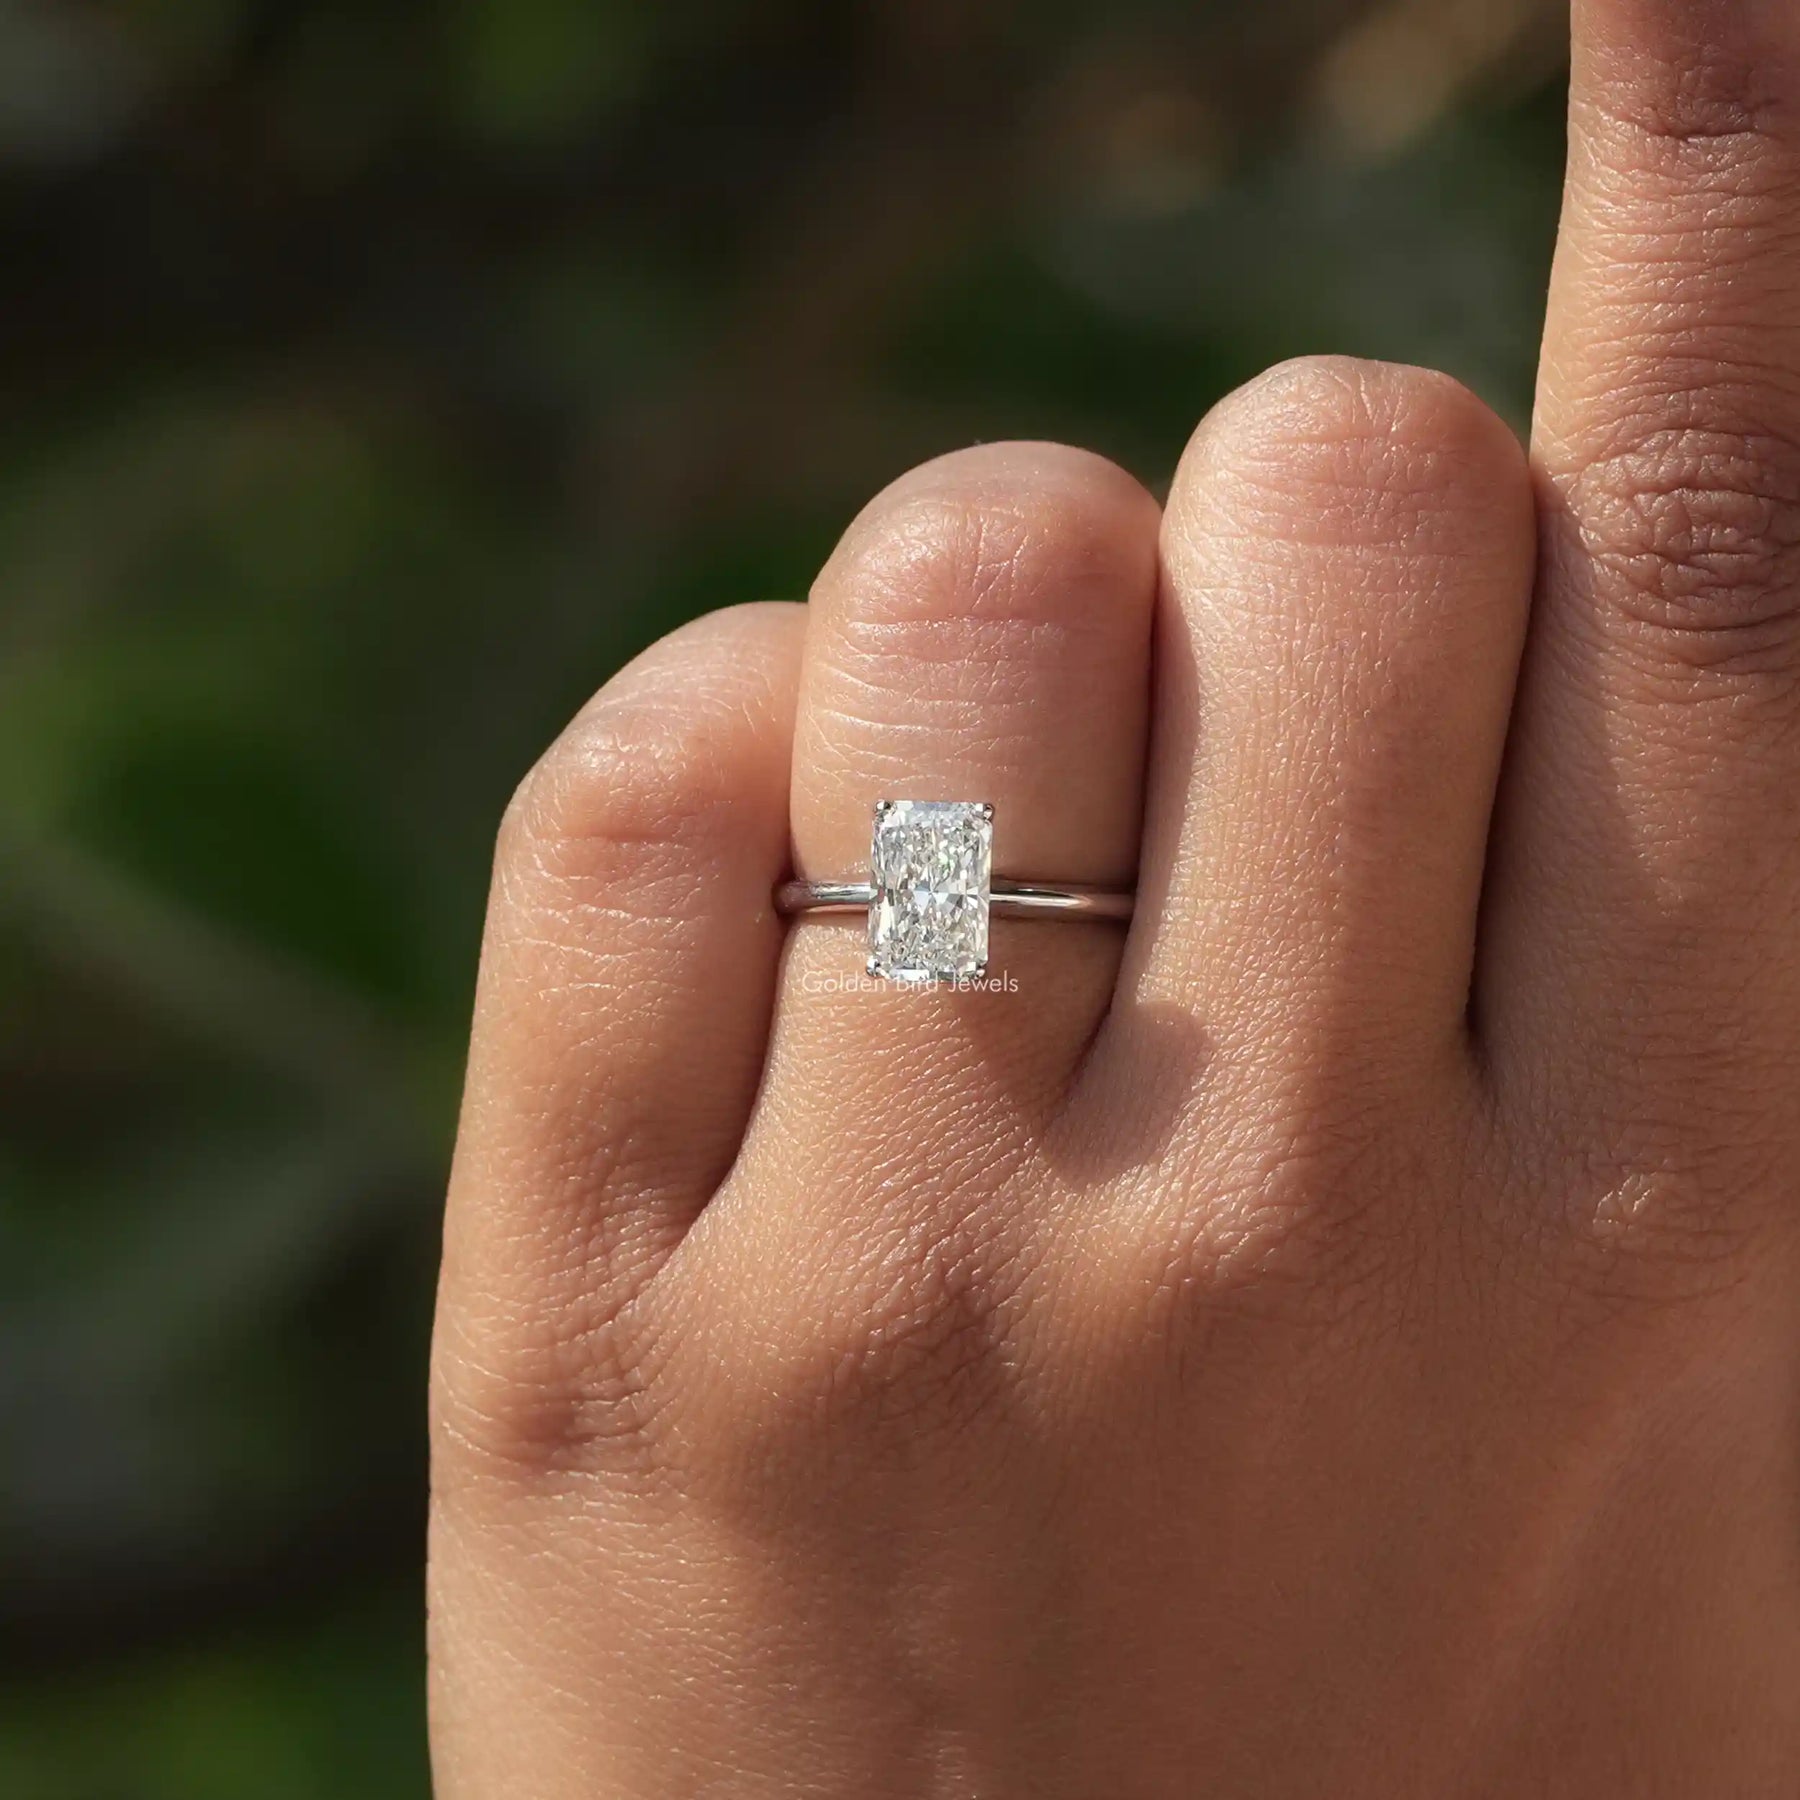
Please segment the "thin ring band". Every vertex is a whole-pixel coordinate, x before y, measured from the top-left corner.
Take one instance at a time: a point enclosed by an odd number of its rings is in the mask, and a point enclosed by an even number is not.
[[[991,884],[990,912],[993,917],[1026,919],[1065,918],[1125,922],[1132,917],[1134,896],[1130,893],[1082,886],[1045,884],[994,878]],[[780,915],[865,913],[875,900],[875,888],[869,883],[787,880],[775,888],[775,908]]]

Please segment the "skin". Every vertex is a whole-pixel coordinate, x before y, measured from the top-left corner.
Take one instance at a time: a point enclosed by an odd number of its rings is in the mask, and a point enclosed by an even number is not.
[[[1800,1793],[1800,151],[1800,12],[1787,0],[1576,0],[1571,172],[1531,460],[1477,400],[1440,375],[1329,359],[1286,365],[1225,402],[1198,427],[1164,507],[1104,461],[1046,444],[965,450],[904,477],[856,520],[804,608],[742,608],[678,631],[613,680],[525,781],[502,832],[447,1233],[432,1394],[431,1718],[442,1800],[759,1796],[1753,1797]],[[1015,993],[838,991],[865,955],[857,926],[775,920],[771,885],[863,866],[871,801],[892,794],[993,799],[1005,872],[1140,886],[1132,927],[995,925],[995,964]]]

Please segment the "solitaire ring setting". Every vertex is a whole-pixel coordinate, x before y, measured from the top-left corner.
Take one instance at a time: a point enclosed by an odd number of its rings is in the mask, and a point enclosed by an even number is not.
[[[1129,920],[1134,902],[1131,892],[996,877],[992,875],[993,806],[989,803],[883,799],[874,806],[869,878],[865,882],[789,880],[775,890],[775,910],[784,915],[868,913],[869,975],[918,986],[974,981],[986,973],[990,917],[1048,920]]]

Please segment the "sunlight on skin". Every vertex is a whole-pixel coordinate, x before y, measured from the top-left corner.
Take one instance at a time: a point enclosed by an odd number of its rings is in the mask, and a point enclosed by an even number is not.
[[[1197,428],[1164,507],[1101,458],[1045,444],[994,444],[937,460],[890,487],[854,522],[804,608],[741,608],[668,638],[612,682],[521,788],[502,836],[446,1242],[434,1376],[433,1735],[443,1800],[689,1795],[1278,1796],[1784,1796],[1800,1788],[1800,1348],[1794,1321],[1800,855],[1800,467],[1800,16],[1776,0],[1578,0],[1570,187],[1545,348],[1534,468],[1498,418],[1445,376],[1336,358],[1287,364],[1223,403]],[[774,917],[777,881],[856,877],[875,799],[909,795],[993,800],[995,873],[1139,886],[1132,926],[995,924],[996,994],[858,988],[859,930]]]

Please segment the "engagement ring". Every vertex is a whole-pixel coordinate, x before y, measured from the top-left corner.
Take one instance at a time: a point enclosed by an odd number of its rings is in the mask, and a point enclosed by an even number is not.
[[[868,912],[869,975],[919,986],[981,978],[988,962],[989,917],[1124,921],[1132,915],[1133,895],[1125,892],[991,876],[994,809],[990,803],[882,799],[875,804],[869,879],[865,882],[787,881],[775,890],[776,910],[785,915]]]

